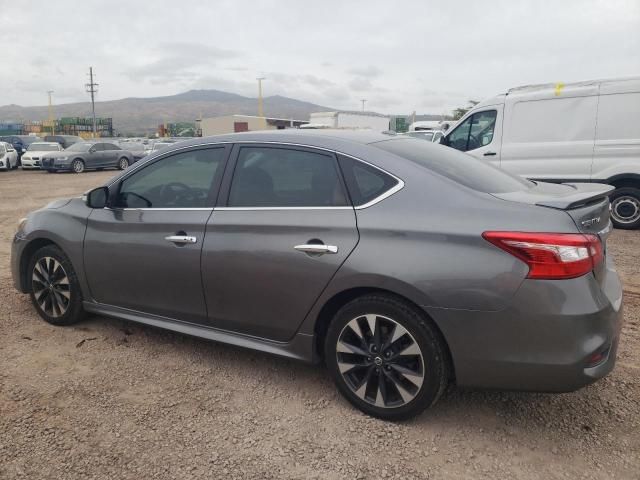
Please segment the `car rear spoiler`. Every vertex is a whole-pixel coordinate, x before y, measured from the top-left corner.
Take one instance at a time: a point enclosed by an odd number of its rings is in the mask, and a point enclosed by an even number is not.
[[[553,196],[535,201],[536,205],[564,210],[568,210],[585,206],[591,204],[598,203],[608,196],[615,188],[610,185],[595,183],[565,183],[561,184],[570,187],[574,190],[566,194]]]

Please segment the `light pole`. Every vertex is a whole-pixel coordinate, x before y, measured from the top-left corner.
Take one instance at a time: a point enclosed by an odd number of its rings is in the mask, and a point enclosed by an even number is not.
[[[55,136],[55,130],[53,116],[52,98],[52,94],[55,92],[51,90],[47,91],[48,95],[48,115],[49,125],[51,129],[51,134]]]
[[[365,104],[367,101],[367,99],[363,99],[359,100],[362,102],[362,110],[364,113],[365,109]]]
[[[266,120],[264,117],[263,101],[262,88],[262,81],[266,79],[265,77],[259,77],[257,78],[258,82],[258,115],[261,119],[261,123],[263,124],[263,128],[266,129]]]

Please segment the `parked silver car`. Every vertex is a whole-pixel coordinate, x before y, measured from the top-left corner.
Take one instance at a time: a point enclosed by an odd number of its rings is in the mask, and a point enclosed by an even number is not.
[[[92,169],[117,168],[121,170],[125,169],[134,163],[134,158],[132,153],[112,143],[106,142],[76,142],[61,152],[53,152],[42,155],[41,168],[51,173],[59,171],[70,171],[76,173],[81,173],[87,170]]]
[[[605,376],[614,366],[621,321],[622,289],[605,242],[610,231],[608,186],[595,184],[557,185],[527,182],[455,150],[410,137],[346,131],[248,133],[196,139],[150,155],[83,198],[63,199],[32,213],[22,221],[12,244],[12,271],[16,288],[29,295],[40,317],[55,325],[69,325],[82,319],[85,312],[111,316],[306,361],[324,360],[339,389],[351,403],[371,415],[393,420],[411,417],[434,403],[451,380],[462,386],[554,392],[572,391]]]

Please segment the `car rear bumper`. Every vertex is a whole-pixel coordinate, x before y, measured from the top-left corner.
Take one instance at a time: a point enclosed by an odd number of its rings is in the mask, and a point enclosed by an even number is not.
[[[607,375],[614,368],[622,319],[622,287],[610,256],[606,268],[598,280],[593,274],[570,280],[525,280],[509,307],[498,312],[459,311],[425,308],[441,329],[449,345],[458,386],[546,392],[563,392],[574,391]],[[593,356],[598,353],[604,354],[597,361]]]

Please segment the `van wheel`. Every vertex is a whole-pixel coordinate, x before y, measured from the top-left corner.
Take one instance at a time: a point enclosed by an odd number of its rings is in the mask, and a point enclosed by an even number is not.
[[[407,419],[417,415],[435,403],[443,392],[448,382],[448,359],[443,339],[428,318],[414,307],[396,296],[381,294],[371,294],[354,299],[339,310],[329,327],[325,341],[325,362],[338,388],[348,401],[367,414],[380,418],[394,421]]]
[[[610,194],[611,208],[611,219],[614,226],[621,229],[636,229],[640,227],[640,189],[631,187],[623,187],[615,190]]]

